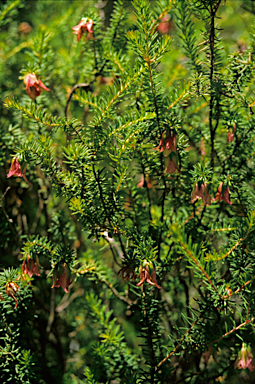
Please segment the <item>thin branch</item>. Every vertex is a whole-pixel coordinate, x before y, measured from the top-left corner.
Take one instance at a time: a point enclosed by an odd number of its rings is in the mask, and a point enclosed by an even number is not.
[[[83,289],[77,289],[69,298],[69,295],[65,295],[64,294],[63,299],[56,308],[55,311],[58,313],[62,312],[63,310],[69,306],[69,305],[76,297],[81,296],[83,295],[84,291]]]
[[[207,344],[211,344],[210,345],[215,343],[230,335],[231,334],[244,326],[250,323],[254,320],[255,320],[255,317],[251,318],[250,320],[246,320],[245,322],[234,328],[228,332],[227,332],[219,338]]]
[[[109,243],[111,250],[113,246],[114,247],[116,251],[122,262],[126,261],[125,260],[123,256],[123,253],[119,247],[117,242],[112,238],[110,238],[106,230],[102,235],[105,240]],[[114,256],[115,258],[115,255]]]
[[[134,302],[128,298],[120,295],[118,291],[113,287],[113,285],[105,280],[100,280],[100,282],[105,283],[111,290],[116,297],[122,301],[123,301],[130,305],[131,307],[134,303]]]
[[[170,353],[156,366],[155,367],[155,371],[157,371],[160,366],[164,363],[179,349],[183,342],[185,338],[190,332],[194,326],[195,326],[199,319],[199,316],[191,325],[189,329],[187,330],[178,344],[171,353]]]
[[[65,110],[65,116],[67,120],[67,113],[69,104],[72,98],[74,92],[79,88],[85,88],[87,90],[91,90],[91,86],[92,82],[88,83],[81,83],[74,85],[72,89],[70,94],[66,103]]]

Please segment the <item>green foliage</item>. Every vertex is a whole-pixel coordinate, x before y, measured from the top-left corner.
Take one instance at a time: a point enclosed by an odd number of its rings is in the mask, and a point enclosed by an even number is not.
[[[75,1],[68,2],[40,1],[5,1],[0,10],[0,67],[1,100],[0,125],[0,155],[1,171],[0,218],[1,269],[0,276],[0,378],[3,383],[98,383],[149,384],[222,382],[226,383],[253,382],[252,371],[236,370],[239,349],[244,341],[255,351],[254,326],[255,313],[254,278],[254,219],[255,205],[254,182],[254,40],[254,30],[250,26],[254,9],[252,2],[230,1],[225,7],[222,0],[183,0],[85,1]],[[91,34],[84,25],[78,35],[74,33],[83,17],[83,23],[93,22]],[[31,87],[33,97],[24,91]],[[243,22],[238,32],[235,26]]]

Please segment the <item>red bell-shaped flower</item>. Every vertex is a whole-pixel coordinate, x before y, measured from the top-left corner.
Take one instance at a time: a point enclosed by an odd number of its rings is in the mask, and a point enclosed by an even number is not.
[[[153,262],[151,260],[150,262],[144,261],[142,265],[139,268],[140,278],[142,279],[136,284],[139,288],[145,281],[148,283],[153,286],[155,286],[159,289],[161,289],[161,287],[157,284],[156,277],[156,272],[155,267]]]
[[[30,73],[25,76],[23,81],[26,86],[25,88],[29,97],[33,100],[38,96],[41,94],[41,90],[49,91],[51,90],[47,88],[39,78],[38,80],[36,76],[34,73]]]
[[[56,279],[57,280],[53,279],[53,283],[52,288],[55,287],[57,288],[61,286],[64,290],[67,294],[68,293],[68,289],[69,285],[73,282],[69,279],[67,266],[65,263],[63,266],[63,271],[61,275],[57,278],[56,272],[54,276]]]
[[[93,28],[93,21],[92,19],[82,18],[82,19],[79,23],[79,24],[73,27],[72,26],[73,32],[73,33],[77,35],[77,40],[79,41],[83,35],[86,31],[89,33],[93,33],[92,26]]]

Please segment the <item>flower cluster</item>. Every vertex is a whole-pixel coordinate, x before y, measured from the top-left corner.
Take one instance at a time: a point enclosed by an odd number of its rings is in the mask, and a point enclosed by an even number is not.
[[[211,205],[212,201],[223,201],[231,205],[233,204],[230,200],[229,190],[229,186],[224,184],[223,182],[219,184],[218,190],[214,199],[211,198],[208,185],[206,182],[202,182],[204,183],[195,183],[193,187],[193,189],[191,193],[191,202],[192,204],[199,199],[202,199],[204,205]]]

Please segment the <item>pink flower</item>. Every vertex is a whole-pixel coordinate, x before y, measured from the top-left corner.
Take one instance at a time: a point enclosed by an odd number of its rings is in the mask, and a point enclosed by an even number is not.
[[[41,94],[41,90],[50,91],[42,82],[41,80],[37,79],[36,75],[31,73],[29,73],[29,74],[25,76],[23,81],[26,86],[25,88],[29,97],[33,100],[38,96]]]
[[[157,284],[156,279],[156,271],[153,262],[149,262],[145,261],[139,268],[139,271],[141,280],[136,284],[139,288],[145,281],[148,283],[153,286],[155,286],[159,289],[161,289],[161,287]]]
[[[230,200],[229,190],[229,186],[225,186],[222,181],[219,186],[218,189],[218,190],[214,199],[214,201],[223,201],[231,205],[232,205],[232,202]]]
[[[209,193],[208,185],[205,182],[201,184],[200,189],[197,183],[195,183],[191,195],[191,202],[192,204],[197,200],[201,198],[203,202],[204,205],[211,205],[211,201],[212,201],[211,197]]]
[[[93,28],[93,21],[92,19],[82,18],[82,19],[77,26],[72,27],[73,31],[73,33],[77,35],[77,40],[79,41],[83,35],[86,30],[89,33],[93,33],[92,26]]]
[[[172,130],[168,130],[167,133],[163,132],[158,146],[152,150],[157,150],[157,149],[161,152],[165,151],[164,152],[165,157],[166,156],[171,152],[175,152],[176,154],[177,148],[177,134],[171,129]]]
[[[251,353],[250,347],[248,347],[244,342],[242,345],[241,352],[240,350],[236,363],[236,367],[237,365],[238,369],[244,369],[248,368],[251,371],[253,371],[255,366],[254,365],[253,361],[253,357]]]
[[[21,167],[17,158],[14,158],[12,161],[11,167],[8,174],[7,173],[7,178],[12,177],[10,176],[24,177],[22,176],[26,173],[24,171],[23,175],[22,172]]]
[[[236,125],[237,124],[233,123],[233,129],[232,131],[229,127],[228,129],[227,136],[227,142],[230,143],[228,142],[233,142],[236,130]]]
[[[33,258],[28,257],[27,260],[27,264],[25,260],[23,260],[22,267],[23,274],[28,274],[30,278],[31,277],[32,277],[34,273],[35,275],[40,276],[40,272],[37,264],[35,263]]]
[[[172,27],[172,23],[169,16],[167,15],[160,20],[160,21],[157,28],[158,32],[162,33],[160,34],[165,34],[169,33]]]
[[[26,170],[26,166],[22,173],[21,167],[19,163],[18,158],[13,158],[12,162],[11,167],[7,175],[7,179],[8,178],[12,176],[23,177],[25,181],[29,184],[29,180],[28,182],[26,175],[25,177]]]
[[[175,156],[170,156],[167,160],[167,167],[166,167],[164,175],[165,174],[167,173],[172,174],[176,172],[174,171],[178,171],[179,173],[178,165],[177,167]]]
[[[63,272],[55,282],[53,282],[52,288],[55,287],[57,288],[61,286],[67,294],[68,292],[68,288],[69,286],[72,282],[69,280],[67,267],[66,264],[64,264],[63,269],[64,270]]]

